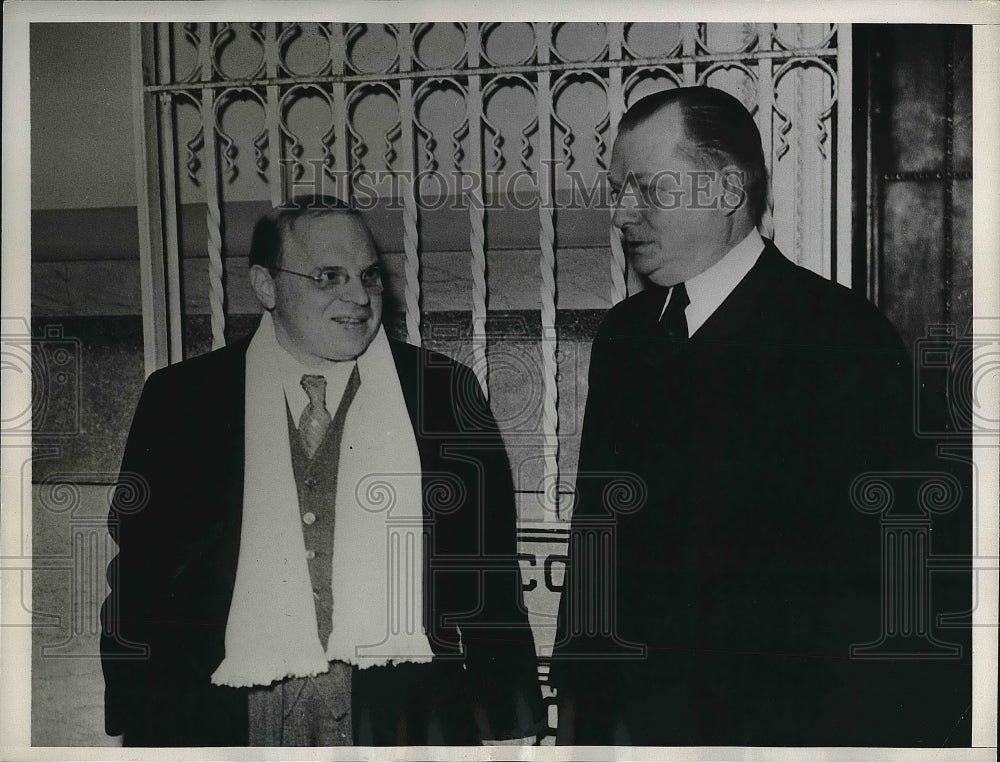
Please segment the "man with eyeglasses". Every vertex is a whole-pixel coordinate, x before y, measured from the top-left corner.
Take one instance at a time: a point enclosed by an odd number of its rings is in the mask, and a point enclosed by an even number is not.
[[[143,500],[116,489],[109,525],[120,550],[108,569],[111,593],[102,611],[107,731],[131,746],[217,746],[448,745],[533,736],[543,719],[533,642],[523,603],[516,554],[513,485],[506,453],[488,405],[471,370],[443,356],[387,338],[382,327],[384,276],[372,236],[359,214],[334,198],[300,197],[268,214],[255,226],[250,255],[250,284],[266,312],[249,340],[154,373],[146,383],[129,435],[121,470],[143,477]]]

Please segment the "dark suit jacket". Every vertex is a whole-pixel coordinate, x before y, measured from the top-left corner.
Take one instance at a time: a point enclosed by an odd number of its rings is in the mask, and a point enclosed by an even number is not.
[[[247,692],[210,685],[210,676],[223,658],[225,629],[237,570],[243,496],[246,341],[155,372],[145,384],[126,445],[120,483],[114,497],[108,525],[120,551],[107,570],[111,592],[102,609],[102,645],[107,733],[123,734],[126,745],[247,745]],[[533,642],[522,600],[515,539],[515,509],[510,468],[494,419],[471,371],[441,355],[396,342],[390,344],[416,438],[423,472],[425,529],[431,534],[431,549],[425,560],[425,609],[429,638],[437,658],[420,696],[397,697],[421,683],[410,670],[396,673],[394,668],[355,670],[354,695],[378,704],[404,701],[414,712],[401,736],[399,722],[364,739],[369,744],[424,743],[422,720],[431,715],[445,722],[443,743],[471,742],[479,735],[516,738],[534,732],[543,718]]]
[[[853,507],[848,495],[852,479],[867,471],[920,468],[913,449],[910,367],[906,351],[887,321],[866,300],[789,262],[769,241],[755,267],[688,342],[671,342],[656,326],[665,291],[644,291],[610,310],[594,340],[568,565],[551,679],[563,704],[576,703],[576,743],[626,743],[656,745],[892,745],[962,743],[955,728],[970,700],[969,662],[862,661],[849,659],[850,647],[880,637],[880,520]],[[611,583],[596,586],[604,568]]]

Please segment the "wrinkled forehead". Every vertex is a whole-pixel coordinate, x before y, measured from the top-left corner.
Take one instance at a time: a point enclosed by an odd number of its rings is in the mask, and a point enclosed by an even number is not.
[[[281,261],[285,266],[293,262],[315,266],[330,267],[337,266],[358,270],[378,261],[377,251],[372,235],[359,215],[350,212],[326,211],[314,214],[306,214],[288,222],[282,232]]]

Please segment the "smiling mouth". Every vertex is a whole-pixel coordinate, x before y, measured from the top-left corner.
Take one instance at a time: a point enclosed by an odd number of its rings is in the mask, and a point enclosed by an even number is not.
[[[337,317],[331,318],[332,321],[343,325],[352,326],[359,326],[367,324],[370,318],[368,315],[364,317]]]

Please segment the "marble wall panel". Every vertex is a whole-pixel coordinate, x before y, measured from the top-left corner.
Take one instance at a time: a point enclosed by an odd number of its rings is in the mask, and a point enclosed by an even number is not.
[[[141,292],[139,262],[131,260],[66,261],[67,285],[67,315],[103,314],[118,315],[136,314],[136,305],[141,310]]]
[[[943,220],[939,214],[929,214],[928,210],[941,209],[943,194],[941,184],[912,181],[889,183],[885,189],[885,213],[883,227],[883,249],[884,253],[881,309],[894,325],[911,351],[915,340],[925,335],[927,325],[944,322],[942,283]]]
[[[35,316],[141,315],[140,273],[138,259],[116,260],[91,260],[37,261],[32,264],[32,303]],[[609,309],[611,287],[610,256],[607,248],[567,248],[558,250],[556,275],[557,305],[560,309]],[[538,250],[494,250],[487,255],[487,276],[490,310],[537,310],[541,309],[539,257]],[[471,254],[460,251],[428,251],[421,256],[420,280],[422,309],[425,313],[455,310],[472,310]],[[185,315],[210,314],[209,259],[202,257],[182,259],[182,293]],[[247,257],[228,256],[224,261],[226,314],[258,313],[260,307],[249,285]],[[387,309],[401,311],[406,300],[405,257],[401,251],[388,251],[382,255],[388,274]]]
[[[40,339],[40,351],[36,352],[33,379],[37,388],[33,406],[35,432],[33,443],[37,458],[33,470],[33,480],[38,481],[55,472],[73,471],[102,475],[101,479],[113,481],[119,467],[125,439],[144,379],[141,320],[137,317],[104,316],[98,318],[76,317],[40,317],[32,320],[32,334]],[[65,348],[73,359],[57,368],[47,347]]]
[[[950,321],[957,325],[961,334],[972,319],[973,257],[972,234],[973,201],[972,180],[957,180],[952,182],[953,196],[953,215],[951,283],[950,297],[951,307]]]
[[[892,155],[879,157],[886,172],[936,171],[944,158],[945,112],[945,69],[942,62],[944,52],[943,41],[939,28],[909,26],[895,29],[894,33],[886,37],[885,61],[880,61],[881,66],[888,66],[890,79],[885,106],[888,110],[889,126],[892,137]]]
[[[967,27],[955,27],[954,34],[953,64],[954,68],[954,118],[953,122],[954,136],[953,143],[955,170],[972,172],[972,112],[973,108],[972,87],[972,52],[971,29]]]
[[[34,209],[31,216],[32,261],[52,261],[72,259],[138,259],[139,245],[136,210],[134,206],[90,209]],[[609,224],[607,201],[593,193],[565,191],[556,195],[555,219],[558,250],[608,246]],[[496,194],[485,199],[486,251],[517,249],[538,249],[539,213],[533,196]],[[469,206],[463,199],[445,197],[438,200],[429,199],[420,209],[418,221],[423,251],[470,252],[469,223]],[[271,206],[261,201],[233,202],[223,204],[220,226],[227,258],[248,257],[254,224]],[[362,206],[362,213],[381,251],[403,251],[404,220],[401,201],[380,198],[377,203]],[[207,257],[208,235],[206,207],[202,202],[180,206],[178,221],[180,252],[183,258]],[[315,191],[311,184],[298,192]]]
[[[64,315],[69,314],[69,296],[67,278],[67,268],[65,262],[36,262],[31,264],[31,303],[33,313],[44,315]]]

